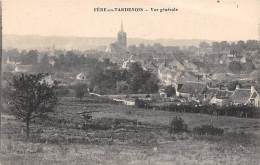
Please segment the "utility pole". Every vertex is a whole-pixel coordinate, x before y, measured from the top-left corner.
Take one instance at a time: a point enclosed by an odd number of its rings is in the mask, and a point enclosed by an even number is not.
[[[2,1],[0,1],[0,151],[2,148],[2,128],[1,130],[2,124],[2,119],[1,121],[3,107],[2,104]]]

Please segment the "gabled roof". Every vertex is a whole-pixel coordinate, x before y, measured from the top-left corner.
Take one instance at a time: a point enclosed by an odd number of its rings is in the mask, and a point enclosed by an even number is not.
[[[77,74],[77,76],[86,76],[86,73],[80,72],[82,73]]]
[[[256,98],[257,97],[257,93],[255,92],[254,92],[251,97],[252,98]]]
[[[206,85],[204,83],[198,82],[197,81],[198,79],[194,73],[190,72],[184,72],[186,71],[182,72],[181,73],[181,74],[178,79],[178,82],[183,82],[187,83],[188,82],[192,82],[202,84]]]
[[[197,82],[187,82],[183,84],[179,90],[178,88],[178,92],[183,93],[187,93],[195,95],[201,94],[205,92],[206,88],[206,84]]]
[[[233,91],[221,90],[219,90],[216,94],[216,98],[221,99],[227,99],[231,97],[233,93]]]
[[[227,99],[231,97],[234,92],[233,91],[223,90],[222,90],[218,88],[207,88],[207,89],[204,94],[209,95],[207,96],[212,97],[214,96],[218,99]]]
[[[207,89],[204,93],[204,94],[211,95],[215,95],[219,90],[219,88],[207,88]]]
[[[250,98],[251,94],[251,90],[249,89],[237,89],[233,92],[235,93],[231,96],[231,98],[234,103],[245,104],[247,103]]]
[[[260,93],[260,87],[258,86],[255,87],[255,88],[258,93]]]

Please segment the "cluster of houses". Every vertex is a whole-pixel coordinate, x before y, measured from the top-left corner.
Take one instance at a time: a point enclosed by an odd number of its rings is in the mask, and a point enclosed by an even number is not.
[[[11,71],[11,72],[16,73],[24,73],[33,72],[34,68],[33,64],[22,64],[22,62],[13,60],[14,59],[10,59],[10,58],[8,55],[6,63],[4,63],[4,66],[9,66],[9,67]],[[53,56],[49,56],[48,61],[48,63],[52,66],[54,66],[55,65],[55,61]],[[42,55],[39,55],[37,60],[38,60],[39,63],[42,58],[43,58]]]
[[[260,107],[260,95],[258,90],[253,86],[249,88],[241,88],[237,85],[235,90],[231,91],[226,88],[221,88],[211,87],[206,83],[189,81],[176,86],[176,96],[168,99],[161,99],[163,98],[167,98],[167,94],[161,90],[158,95],[154,94],[143,94],[121,95],[106,95],[113,100],[121,103],[126,105],[133,106],[136,104],[136,98],[139,98],[141,100],[150,102],[155,99],[156,101],[163,100],[169,103],[169,101],[178,105],[184,104],[190,102],[196,103],[198,105],[207,105],[228,106],[234,105],[237,106],[247,105],[249,106]]]
[[[198,82],[186,82],[182,84],[178,84],[176,88],[176,96],[178,97],[182,97],[186,98],[191,101],[195,101],[195,102],[214,105],[223,106],[237,105],[235,106],[243,105],[252,105],[250,106],[260,107],[260,96],[259,91],[254,87],[256,86],[252,86],[249,88],[241,88],[237,85],[235,90],[231,91],[226,88],[217,88],[209,87],[208,83]]]
[[[175,59],[176,60],[164,62],[164,65],[161,61],[161,64],[158,68],[158,77],[163,85],[167,86],[171,85],[175,87],[176,91],[176,99],[185,99],[189,102],[196,102],[199,104],[212,104],[220,106],[239,105],[251,105],[256,107],[260,107],[260,91],[253,84],[251,87],[243,88],[237,86],[235,90],[231,91],[224,87],[212,87],[210,84],[215,81],[232,81],[232,78],[239,80],[255,80],[255,76],[251,74],[259,74],[256,71],[249,74],[230,75],[224,68],[219,67],[220,71],[209,73],[205,71],[200,71],[200,69],[194,65],[192,65],[192,62],[183,61]],[[227,55],[224,59],[232,61],[238,60],[241,63],[246,63],[246,58],[243,56],[239,57],[235,56]],[[167,96],[163,89],[160,93],[161,97]]]

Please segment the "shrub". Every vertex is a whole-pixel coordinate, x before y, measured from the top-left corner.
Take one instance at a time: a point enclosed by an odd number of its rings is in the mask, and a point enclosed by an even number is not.
[[[193,133],[199,135],[215,135],[222,136],[224,132],[224,129],[220,128],[217,128],[211,125],[203,125],[199,127],[195,127],[193,130]]]
[[[188,130],[188,128],[187,123],[186,125],[184,121],[181,117],[177,117],[177,116],[171,120],[169,128],[169,132],[170,134],[174,133],[187,132]]]
[[[145,106],[146,106],[144,101],[138,98],[137,99],[136,97],[135,102],[136,107],[141,108],[145,108]]]
[[[138,98],[136,98],[135,101],[135,106],[138,108],[149,108],[150,107],[149,102]]]
[[[167,95],[167,97],[171,97],[176,95],[176,92],[175,87],[174,87],[171,85],[170,85],[165,88],[165,92]]]
[[[57,96],[64,96],[69,94],[70,92],[70,90],[68,88],[64,87],[59,87],[56,91]]]
[[[227,134],[226,132],[223,138],[223,142],[224,140],[227,144],[231,145],[235,145],[233,144],[237,145],[238,144],[244,146],[252,145],[254,146],[258,146],[260,143],[258,139],[257,135],[256,135],[253,133],[237,132],[228,132]]]
[[[84,96],[87,92],[87,88],[88,88],[86,84],[77,84],[75,87],[75,97],[79,98],[80,100],[81,101]]]

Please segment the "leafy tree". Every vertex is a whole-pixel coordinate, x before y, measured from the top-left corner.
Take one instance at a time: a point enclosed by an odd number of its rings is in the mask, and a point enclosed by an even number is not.
[[[233,61],[231,62],[230,62],[228,67],[229,67],[230,70],[234,73],[240,73],[242,71],[242,67],[240,63],[241,62]]]
[[[30,50],[29,52],[22,56],[21,57],[22,64],[27,65],[37,64],[39,52],[36,50]]]
[[[235,90],[237,85],[241,86],[241,84],[237,81],[232,81],[228,83],[227,86],[228,90],[233,91]]]
[[[143,87],[143,92],[146,93],[157,93],[159,88],[159,80],[156,75],[154,75],[149,72],[148,73],[149,76],[144,80],[145,82],[144,86]]]
[[[143,69],[140,63],[132,63],[129,68],[127,77],[127,81],[129,85],[129,89],[131,93],[153,93],[158,91],[158,85],[159,81],[157,77],[149,71]]]
[[[129,74],[127,79],[131,92],[136,93],[140,92],[141,88],[145,82],[144,83],[143,72],[142,66],[138,63],[132,63],[129,68],[128,72]]]
[[[18,61],[20,57],[20,53],[19,53],[18,49],[9,49],[11,50],[6,50],[6,56],[11,58],[14,59],[16,60],[14,61]],[[21,53],[22,55],[23,50]]]
[[[41,60],[38,64],[38,65],[35,66],[35,70],[41,73],[47,73],[51,71],[51,65],[49,63],[49,58],[46,54],[44,55],[43,56]]]
[[[57,103],[57,99],[55,91],[57,84],[50,85],[43,79],[48,74],[21,74],[13,77],[13,79],[10,85],[12,89],[10,93],[10,98],[12,107],[12,111],[16,117],[26,123],[26,132],[27,138],[29,137],[30,129],[29,125],[31,120],[37,118],[45,116],[47,112],[51,112]]]
[[[165,91],[165,92],[167,95],[167,97],[171,97],[177,94],[176,93],[175,87],[174,87],[171,85],[168,86],[166,86]]]
[[[187,132],[188,130],[188,126],[181,117],[175,116],[176,117],[172,119],[169,126],[169,132],[170,134],[174,133]]]
[[[77,84],[75,88],[75,96],[80,99],[80,102],[86,93],[87,91],[87,85],[85,84]]]
[[[219,52],[220,50],[220,43],[218,42],[212,42],[212,45],[211,45],[214,52]]]
[[[220,43],[220,49],[223,50],[230,50],[230,45],[227,41],[223,41],[221,42]]]
[[[257,40],[247,40],[246,43],[246,49],[249,50],[256,50],[260,48],[260,45]]]
[[[242,65],[243,70],[245,70],[247,72],[251,72],[256,69],[256,68],[252,60],[253,59],[246,59],[246,63]]]
[[[206,49],[210,47],[210,44],[206,42],[202,42],[199,44],[199,48],[202,49]]]
[[[116,87],[117,93],[128,93],[128,90],[129,86],[126,81],[119,81],[116,83]]]
[[[237,42],[235,46],[235,51],[236,49],[237,54],[241,54],[243,51],[244,49],[245,51],[246,46],[245,42],[241,40]]]

